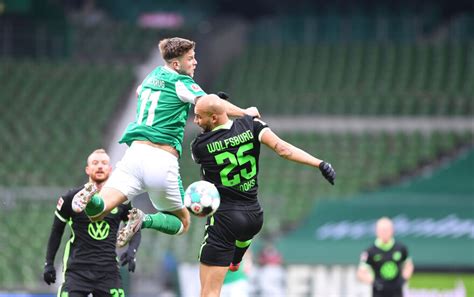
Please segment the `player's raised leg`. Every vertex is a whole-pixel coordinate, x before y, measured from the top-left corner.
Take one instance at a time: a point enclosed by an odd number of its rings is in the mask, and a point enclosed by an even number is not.
[[[235,249],[233,258],[229,268],[230,271],[234,272],[238,271],[239,267],[244,255],[249,247],[252,241],[251,239],[247,240],[236,240],[235,243]]]
[[[120,191],[114,188],[109,187],[105,187],[98,193],[93,195],[86,207],[85,212],[89,217],[93,221],[100,221],[117,206],[127,201],[127,197]]]
[[[190,217],[189,213],[186,208],[185,208],[174,211],[166,212],[159,212],[155,214],[146,214],[144,217],[142,228],[154,229],[170,235],[179,235],[188,231],[190,222]]]
[[[146,214],[138,209],[134,208],[130,211],[129,220],[126,225],[119,232],[117,240],[117,246],[121,247],[125,246],[139,229],[144,228],[152,229],[171,235],[179,235],[186,232],[189,228],[190,216],[186,208],[168,213],[160,212],[153,214]]]
[[[72,208],[74,212],[79,213],[85,210],[86,207],[92,197],[99,191],[93,182],[89,182],[84,185],[84,188],[75,194],[72,201]]]
[[[157,208],[158,212],[154,214],[149,214],[145,215],[142,227],[156,230],[171,235],[186,233],[189,228],[190,222],[190,216],[189,211],[185,208],[183,203],[184,195],[184,190],[179,172],[179,165],[175,156],[167,152],[160,149],[154,149],[153,154],[154,158],[147,158],[149,160],[143,169],[145,173],[143,181],[153,205]]]
[[[119,248],[124,246],[130,241],[134,234],[138,232],[141,229],[145,215],[144,212],[136,208],[132,208],[129,212],[128,219],[129,219],[125,227],[122,228],[119,232],[116,243]]]
[[[73,198],[72,205],[73,210],[78,213],[84,211],[90,217],[92,221],[97,221],[101,220],[113,209],[127,200],[126,196],[118,190],[113,188],[105,187],[99,192],[93,183],[87,183],[82,190],[77,193]]]

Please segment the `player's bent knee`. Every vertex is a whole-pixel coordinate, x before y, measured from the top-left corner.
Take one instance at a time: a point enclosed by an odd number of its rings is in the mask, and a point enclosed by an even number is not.
[[[184,208],[174,211],[170,212],[174,215],[180,220],[183,226],[182,230],[181,230],[176,234],[178,235],[186,233],[189,229],[191,222],[191,220],[189,212],[186,208]]]
[[[110,211],[119,205],[127,201],[127,198],[123,193],[118,190],[114,188],[108,187],[103,187],[99,194],[102,198],[103,199],[106,206],[106,211]]]

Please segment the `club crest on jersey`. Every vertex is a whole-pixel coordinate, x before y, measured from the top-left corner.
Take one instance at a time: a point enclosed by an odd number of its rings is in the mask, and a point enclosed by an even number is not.
[[[194,83],[194,84],[191,85],[192,90],[196,92],[201,91],[202,91],[202,90],[199,85],[198,85]]]
[[[63,205],[64,201],[62,197],[59,197],[57,204],[57,210],[61,210],[61,209]]]
[[[102,240],[106,239],[109,234],[110,228],[110,226],[107,221],[100,221],[96,222],[93,222],[89,223],[88,228],[88,232],[91,237],[92,238],[96,240]]]

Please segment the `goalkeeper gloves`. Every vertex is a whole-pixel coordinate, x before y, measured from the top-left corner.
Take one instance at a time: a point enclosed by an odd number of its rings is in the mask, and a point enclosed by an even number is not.
[[[45,282],[49,285],[52,283],[55,283],[56,279],[56,271],[53,264],[45,263],[43,277]]]
[[[136,249],[129,249],[123,253],[120,258],[120,262],[121,266],[125,266],[128,262],[128,271],[130,272],[134,272],[135,270],[136,264],[136,260],[135,256],[136,252]]]
[[[319,168],[322,174],[326,180],[333,185],[336,177],[336,173],[331,164],[323,161],[323,162],[320,163]]]
[[[217,96],[221,98],[222,99],[226,100],[229,99],[229,95],[227,93],[220,91],[221,92],[217,92]]]

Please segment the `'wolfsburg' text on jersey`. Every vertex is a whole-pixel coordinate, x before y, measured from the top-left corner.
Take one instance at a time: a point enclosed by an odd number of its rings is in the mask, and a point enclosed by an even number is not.
[[[173,70],[165,66],[159,66],[147,76],[137,90],[138,100],[135,121],[129,124],[119,142],[130,144],[135,140],[146,140],[156,143],[168,144],[175,148],[181,156],[184,130],[191,104],[195,103],[196,98],[206,94],[194,81],[190,76],[179,74]]]
[[[208,181],[216,185],[219,191],[221,198],[221,203],[218,210],[242,210],[242,208],[249,210],[259,210],[260,206],[257,199],[258,182],[257,181],[260,146],[259,135],[268,126],[261,121],[248,116],[244,116],[222,127],[209,132],[202,133],[192,142],[192,152],[194,161],[201,165],[201,169],[204,180]]]

